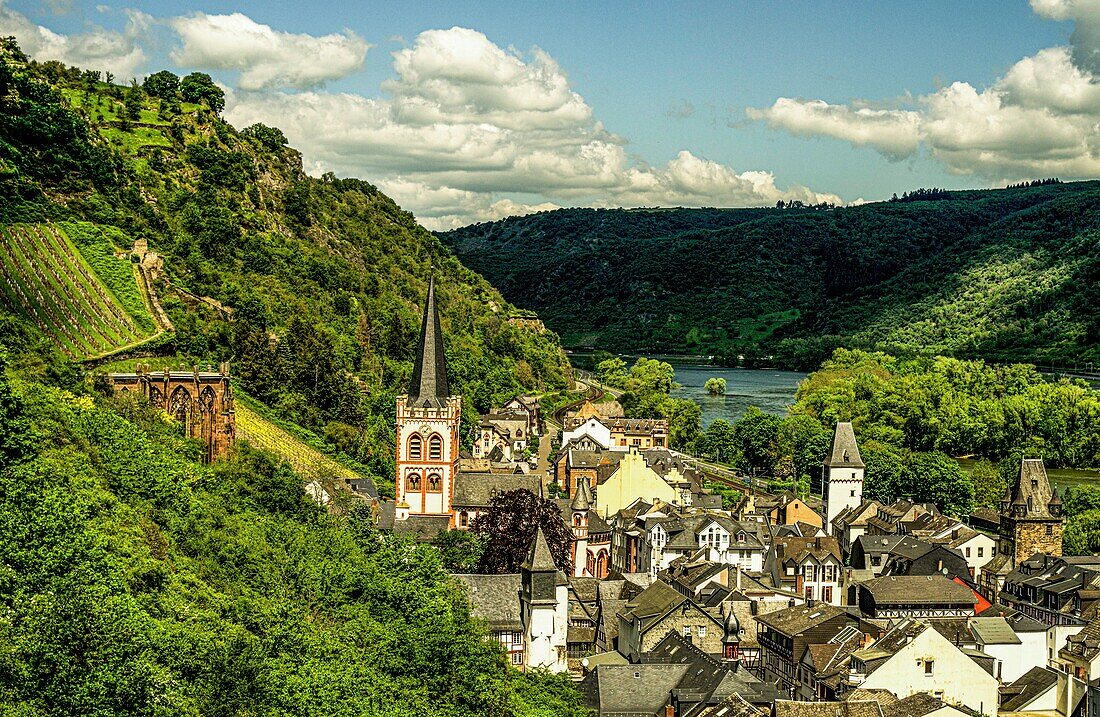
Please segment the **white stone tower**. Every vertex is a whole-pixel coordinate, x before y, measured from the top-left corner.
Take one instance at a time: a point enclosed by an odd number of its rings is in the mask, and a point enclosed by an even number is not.
[[[556,566],[544,534],[539,528],[521,570],[521,613],[527,657],[526,667],[547,669],[552,672],[563,672],[567,670],[568,586],[567,578]]]
[[[865,466],[860,456],[851,422],[839,422],[836,426],[832,449],[824,464],[823,483],[823,510],[825,522],[824,529],[831,534],[833,519],[843,511],[860,505],[862,501]]]

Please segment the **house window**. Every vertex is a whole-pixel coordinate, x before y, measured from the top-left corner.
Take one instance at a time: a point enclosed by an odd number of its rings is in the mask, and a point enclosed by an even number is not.
[[[689,626],[684,626],[683,629],[683,633],[684,637],[690,638],[691,636],[691,627]]]
[[[523,654],[520,650],[511,654],[511,665],[523,665]]]
[[[469,523],[469,517],[467,511],[461,511],[459,515],[459,523],[460,527],[467,527]]]
[[[433,473],[428,476],[428,490],[431,492],[439,492],[441,489],[441,478],[439,474]]]
[[[814,599],[814,586],[807,586],[805,589],[805,599],[808,601]]]
[[[970,559],[971,555],[971,547],[967,546],[965,549],[965,557]]]
[[[822,598],[824,602],[831,603],[832,601],[832,586],[825,586],[823,589],[823,593]]]
[[[420,475],[416,473],[412,473],[407,477],[407,481],[408,489],[412,491],[419,491],[421,488],[421,479]]]
[[[932,676],[934,672],[934,660],[924,660],[924,674],[927,676]]]
[[[522,633],[517,631],[512,633],[512,645],[518,645],[522,644]]]
[[[853,489],[850,493],[850,497],[856,497],[856,491],[854,490]]]
[[[995,557],[997,549],[996,546],[991,546],[991,557]]]
[[[984,557],[984,547],[979,546],[977,549],[977,557],[981,558]]]
[[[824,580],[827,582],[833,582],[835,579],[835,566],[831,565],[824,566],[824,571],[825,575]]]
[[[410,460],[421,460],[423,456],[423,444],[421,436],[418,434],[413,434],[410,438],[408,443]]]
[[[1052,524],[1047,523],[1045,527],[1046,535],[1048,536],[1052,536],[1053,534],[1053,524]]]
[[[698,626],[696,631],[698,638],[702,638],[706,637],[707,630],[706,626]]]

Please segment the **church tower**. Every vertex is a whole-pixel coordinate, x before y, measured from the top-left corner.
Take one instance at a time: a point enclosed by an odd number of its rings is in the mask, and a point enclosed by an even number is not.
[[[1063,522],[1062,503],[1057,491],[1051,489],[1042,459],[1023,458],[1016,486],[1010,486],[1002,501],[1000,524],[1000,553],[1010,555],[1014,565],[1018,565],[1036,553],[1041,552],[1056,557],[1062,555],[1062,534]]]
[[[442,331],[436,306],[434,276],[429,283],[417,354],[407,395],[399,396],[396,402],[396,501],[396,520],[405,520],[412,516],[450,516],[452,527],[454,522],[452,507],[454,481],[459,462],[459,428],[461,413],[461,397],[450,395],[447,377]]]
[[[823,482],[824,520],[824,529],[831,534],[832,530],[832,521],[845,510],[859,506],[862,501],[865,466],[860,456],[851,422],[839,422],[836,426],[832,449],[824,464]]]
[[[593,570],[589,570],[588,559],[588,518],[591,505],[591,495],[587,479],[582,477],[578,482],[578,486],[573,500],[570,507],[571,515],[571,525],[573,533],[573,577],[592,576]]]
[[[564,672],[567,668],[568,580],[557,567],[544,534],[540,526],[531,545],[526,559],[521,568],[521,614],[528,668],[543,668],[553,672]]]

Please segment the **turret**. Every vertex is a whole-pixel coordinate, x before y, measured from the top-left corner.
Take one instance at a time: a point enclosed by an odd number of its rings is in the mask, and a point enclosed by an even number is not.
[[[723,656],[726,661],[734,661],[734,670],[739,662],[740,626],[739,620],[731,604],[728,604],[726,614],[723,623],[724,630],[723,641]]]
[[[1062,500],[1058,493],[1057,488],[1053,488],[1051,498],[1048,504],[1048,511],[1051,517],[1058,518],[1062,517]]]

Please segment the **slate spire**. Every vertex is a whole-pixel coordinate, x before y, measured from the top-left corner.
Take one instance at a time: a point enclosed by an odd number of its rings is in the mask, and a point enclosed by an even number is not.
[[[579,480],[577,489],[573,500],[570,507],[573,512],[585,512],[590,509],[592,500],[588,482],[586,478],[582,476]]]
[[[552,572],[558,570],[555,563],[547,541],[541,527],[539,527],[535,537],[529,549],[527,557],[522,567],[527,570],[533,572]]]
[[[826,461],[826,465],[831,468],[863,468],[864,464],[860,455],[851,422],[839,422],[836,426],[832,450]]]
[[[409,387],[407,407],[445,408],[449,394],[442,332],[435,300],[434,275],[430,279],[422,324],[419,345],[415,359],[412,377]]]

